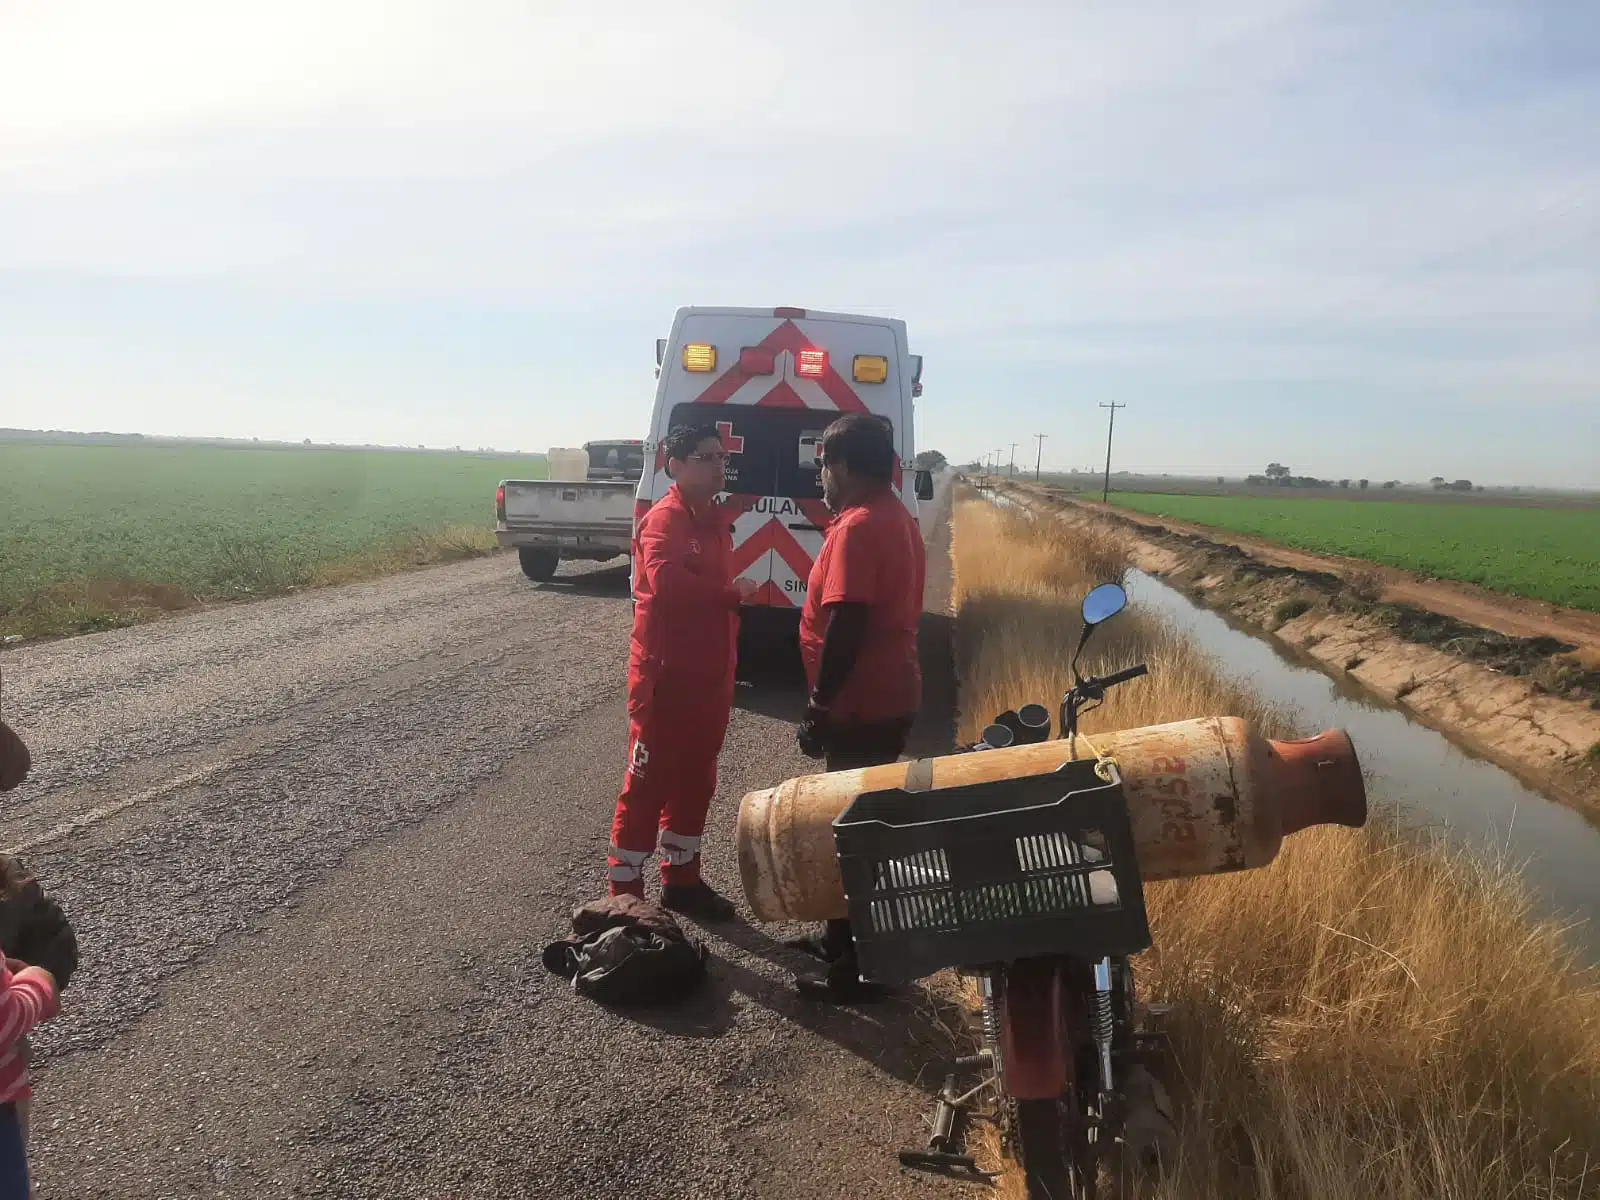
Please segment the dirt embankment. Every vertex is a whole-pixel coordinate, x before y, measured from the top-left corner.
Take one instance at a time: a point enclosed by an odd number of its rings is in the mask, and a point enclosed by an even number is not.
[[[1030,503],[1047,503],[1071,519],[1115,522],[1131,535],[1136,566],[1182,589],[1196,600],[1277,637],[1569,804],[1600,816],[1600,618],[1513,601],[1502,603],[1353,561],[1327,559],[1173,522],[1155,523],[1043,489],[1025,488]]]

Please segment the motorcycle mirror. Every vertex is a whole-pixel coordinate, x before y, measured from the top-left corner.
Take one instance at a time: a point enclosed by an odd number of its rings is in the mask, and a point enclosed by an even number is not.
[[[1083,626],[1072,664],[1075,681],[1080,678],[1077,674],[1077,664],[1085,647],[1095,628],[1120,612],[1127,604],[1126,592],[1119,584],[1107,583],[1092,589],[1085,597],[1082,603]]]
[[[1082,614],[1085,625],[1092,627],[1103,623],[1123,610],[1127,604],[1127,594],[1121,585],[1114,583],[1107,583],[1092,589],[1085,597],[1082,603]]]

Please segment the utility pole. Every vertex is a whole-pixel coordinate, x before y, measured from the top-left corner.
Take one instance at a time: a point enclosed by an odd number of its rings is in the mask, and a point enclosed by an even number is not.
[[[1126,408],[1127,404],[1120,404],[1113,402],[1109,404],[1101,403],[1099,407],[1110,410],[1109,419],[1107,452],[1105,470],[1103,496],[1103,503],[1108,503],[1109,497],[1109,483],[1111,466],[1112,438],[1114,431],[1115,411],[1121,408]]]
[[[1048,436],[1043,433],[1037,433],[1034,435],[1038,444],[1036,458],[1035,483],[1039,482],[1040,476],[1040,466],[1042,462],[1042,442]]]
[[[1016,467],[1016,451],[1019,443],[1011,443],[1011,455],[1009,471],[1009,477],[1014,478]]]

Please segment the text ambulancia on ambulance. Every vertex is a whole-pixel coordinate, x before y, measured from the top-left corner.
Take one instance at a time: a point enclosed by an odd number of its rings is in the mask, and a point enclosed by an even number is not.
[[[729,454],[724,502],[733,521],[734,571],[759,587],[747,607],[799,615],[809,574],[831,520],[820,482],[822,434],[831,422],[845,413],[871,413],[892,425],[899,460],[893,484],[910,511],[933,494],[931,474],[914,471],[914,399],[921,394],[922,357],[908,354],[905,322],[895,319],[784,308],[679,308],[669,337],[656,342],[658,384],[645,453],[655,466],[642,476],[637,496],[635,523],[670,489],[662,444],[670,428],[689,423],[714,423]]]

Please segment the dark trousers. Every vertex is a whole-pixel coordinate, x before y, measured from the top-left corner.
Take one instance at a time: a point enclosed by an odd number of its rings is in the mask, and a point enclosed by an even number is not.
[[[878,723],[846,723],[829,729],[825,765],[828,772],[866,768],[896,762],[905,749],[915,718],[909,717]],[[854,982],[859,974],[851,925],[847,918],[827,921],[822,943],[833,960],[828,974]]]
[[[29,1200],[29,1176],[24,1139],[16,1103],[0,1104],[0,1200]]]

